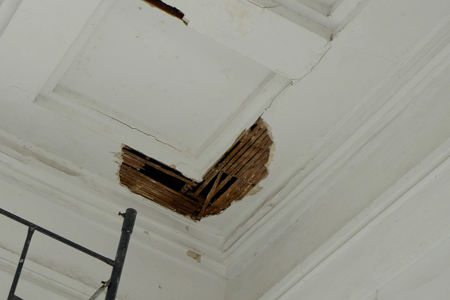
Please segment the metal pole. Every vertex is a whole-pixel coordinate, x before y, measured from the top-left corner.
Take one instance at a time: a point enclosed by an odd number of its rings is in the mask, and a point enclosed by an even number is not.
[[[124,263],[130,239],[134,226],[134,224],[136,219],[137,211],[131,208],[128,208],[125,214],[121,214],[124,218],[121,235],[112,272],[105,300],[114,300],[116,296]]]
[[[15,296],[15,292],[21,273],[26,257],[33,234],[35,230],[35,228],[33,227],[29,227],[28,229],[28,233],[26,239],[22,252],[16,271],[10,291],[8,298],[8,300],[21,299]]]

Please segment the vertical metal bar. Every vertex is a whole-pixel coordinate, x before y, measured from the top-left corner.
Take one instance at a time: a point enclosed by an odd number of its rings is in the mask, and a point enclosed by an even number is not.
[[[111,274],[110,283],[107,292],[105,300],[114,300],[116,296],[124,263],[130,239],[134,226],[134,224],[136,219],[137,211],[129,207],[123,215],[124,218],[121,235],[118,247],[116,254],[115,263]]]
[[[10,291],[8,298],[8,300],[17,299],[19,298],[15,296],[15,292],[21,273],[26,257],[33,234],[35,230],[35,228],[33,227],[29,227],[28,229],[28,233],[26,239],[22,252],[16,271]]]

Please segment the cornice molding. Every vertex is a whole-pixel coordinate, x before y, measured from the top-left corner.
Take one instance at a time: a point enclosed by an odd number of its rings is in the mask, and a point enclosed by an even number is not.
[[[153,251],[155,250],[196,267],[212,275],[222,277],[225,269],[222,263],[222,251],[216,247],[221,244],[222,237],[219,232],[213,231],[208,227],[178,215],[129,192],[126,188],[119,185],[115,186],[102,180],[97,176],[70,163],[42,149],[27,143],[5,132],[0,129],[0,174],[9,178],[14,178],[13,183],[27,189],[31,189],[37,193],[44,195],[57,205],[68,206],[80,210],[80,214],[88,215],[100,225],[113,233],[117,213],[124,210],[128,207],[135,207],[138,211],[139,216],[132,239]],[[201,265],[186,259],[186,254],[189,250],[202,255],[202,261]]]
[[[338,169],[346,160],[357,152],[364,144],[375,136],[386,126],[394,120],[411,99],[411,95],[418,93],[429,84],[439,80],[439,72],[450,65],[450,35],[450,19],[446,19],[444,22],[403,59],[395,69],[375,88],[367,96],[328,136],[318,148],[314,149],[311,153],[319,153],[318,157],[313,158],[305,164],[301,162],[276,183],[271,190],[266,192],[266,199],[256,213],[233,231],[225,233],[224,260],[227,267],[227,277],[232,278],[238,275],[244,268],[250,264],[257,254],[261,252],[295,222],[299,214],[304,211],[313,203],[314,191],[320,189],[326,189],[326,179]],[[352,129],[360,120],[366,120],[356,131]],[[336,133],[348,133],[346,139],[342,141],[342,134]]]
[[[301,264],[294,269],[260,298],[262,300],[290,299],[293,295],[294,289],[299,287],[307,281],[305,279],[309,278],[331,263],[335,260],[339,260],[339,255],[348,248],[350,248],[358,240],[366,236],[373,234],[372,229],[375,228],[386,219],[399,213],[405,204],[413,201],[414,197],[421,189],[425,188],[438,177],[445,173],[448,178],[450,167],[450,138],[406,174],[379,197],[368,207],[359,214]],[[432,238],[440,241],[425,241],[420,245],[429,250],[410,249],[416,251],[418,256],[421,257],[441,242],[447,240],[450,234],[447,230]],[[406,262],[398,262],[390,269],[403,268],[409,264]],[[416,236],[415,232],[404,232],[405,235]],[[389,278],[379,276],[388,282]],[[412,262],[418,259],[414,257]]]
[[[29,257],[26,261],[26,268],[24,268],[21,275],[20,282],[24,281],[31,285],[38,286],[59,296],[69,299],[86,299],[94,294],[97,288],[86,286],[86,285],[64,275],[34,262]],[[8,274],[11,274],[11,282],[4,282],[4,286],[8,286],[12,282],[14,273],[16,269],[20,256],[3,248],[0,248],[0,271],[3,271]],[[92,291],[92,293],[88,295],[87,291]],[[85,291],[86,293],[80,292]],[[100,287],[100,282],[98,287]]]

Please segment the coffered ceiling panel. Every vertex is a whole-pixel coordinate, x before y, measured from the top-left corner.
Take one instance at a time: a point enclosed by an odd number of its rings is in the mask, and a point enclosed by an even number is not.
[[[251,94],[273,77],[272,72],[264,67],[223,47],[215,42],[191,30],[175,18],[170,18],[160,11],[137,1],[116,1],[110,11],[61,80],[56,90],[59,94],[83,104],[143,132],[150,134],[180,150],[194,156],[219,132],[221,127],[227,124],[251,99]]]
[[[125,135],[113,137],[169,164],[183,163],[180,170],[190,177],[200,178],[207,170],[233,142],[240,132],[254,122],[278,93],[290,83],[289,79],[193,30],[177,19],[141,1],[116,0],[112,2],[97,26],[89,32],[89,25],[82,32],[86,39],[79,38],[64,59],[49,82],[56,82],[48,91],[43,91],[35,103],[68,116],[83,123],[86,115],[94,115],[95,122],[106,119],[125,129]],[[144,149],[130,141],[127,131],[136,136],[136,140],[149,140],[160,145],[154,147],[149,143]],[[161,145],[169,149],[155,152]],[[70,107],[77,107],[77,115]]]
[[[352,19],[357,15],[367,2],[366,0],[251,0],[247,0],[256,5],[269,10],[301,26],[310,30],[323,37],[331,40],[336,33],[341,29]]]

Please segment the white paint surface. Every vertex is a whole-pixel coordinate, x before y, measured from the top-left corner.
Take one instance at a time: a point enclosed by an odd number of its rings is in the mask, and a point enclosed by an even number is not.
[[[439,299],[448,297],[446,263],[439,263],[448,247],[448,164],[449,114],[449,63],[450,2],[443,0],[417,1],[338,1],[327,18],[318,8],[310,15],[302,7],[301,18],[316,21],[317,28],[288,19],[274,9],[243,0],[169,1],[187,15],[189,26],[137,0],[123,1],[27,0],[17,1],[0,1],[1,30],[0,41],[0,206],[112,256],[117,242],[120,224],[117,212],[133,206],[139,215],[118,299],[147,299],[149,294],[159,299],[299,299],[415,299],[425,295]],[[121,143],[128,144],[198,179],[245,129],[261,114],[271,128],[276,147],[269,177],[261,183],[262,190],[233,205],[221,215],[194,222],[138,197],[119,185],[117,175]],[[26,283],[43,293],[43,299],[76,299],[93,291],[104,278],[104,269],[77,256],[67,259],[65,251],[38,239],[29,264],[40,279]],[[23,242],[12,235],[21,231],[1,218],[0,244],[1,280],[9,276],[11,261]],[[47,291],[41,291],[41,275],[49,279]],[[331,42],[318,28],[335,33]],[[301,1],[311,11],[312,3]]]

